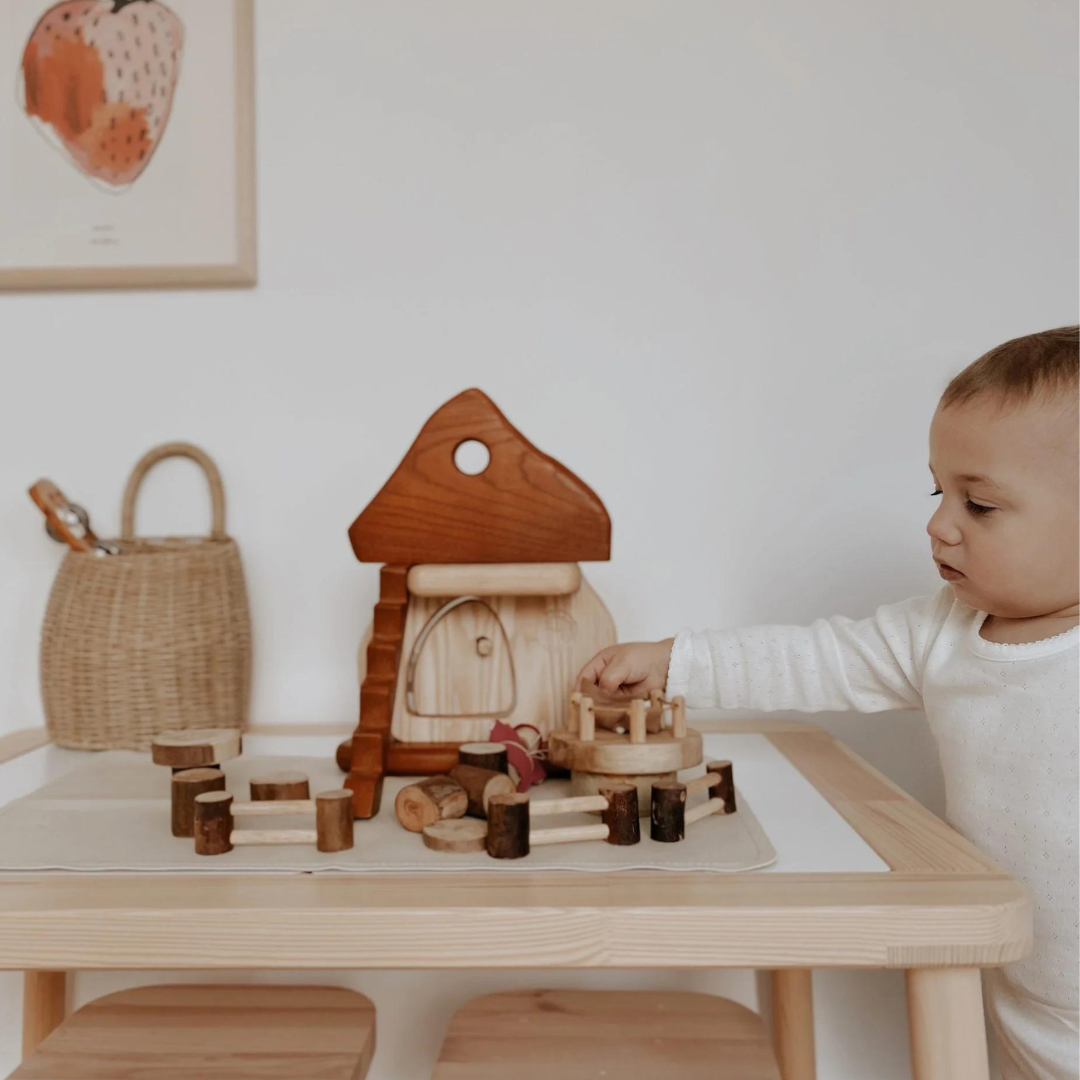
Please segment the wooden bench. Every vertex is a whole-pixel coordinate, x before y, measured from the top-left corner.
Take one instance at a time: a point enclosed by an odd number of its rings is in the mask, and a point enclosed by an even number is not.
[[[717,1080],[781,1080],[764,1024],[756,1013],[727,999],[699,993],[638,991],[551,991],[497,993],[471,1001],[454,1015],[432,1080],[597,1080],[603,1076],[615,1080]]]
[[[30,1054],[8,1080],[249,1080],[362,1080],[368,1073],[375,1047],[375,1008],[365,996],[343,988],[310,986],[259,986],[173,985],[144,987],[107,995],[75,1011]]]

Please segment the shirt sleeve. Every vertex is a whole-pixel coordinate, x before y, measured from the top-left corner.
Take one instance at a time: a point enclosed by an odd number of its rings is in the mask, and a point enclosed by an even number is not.
[[[955,598],[948,587],[935,594],[880,607],[871,617],[857,621],[841,616],[818,620],[809,626],[763,626],[722,631],[681,631],[674,640],[667,678],[667,696],[683,695],[691,708],[816,711],[829,710],[875,711],[922,708],[922,676],[927,652],[944,623]]]

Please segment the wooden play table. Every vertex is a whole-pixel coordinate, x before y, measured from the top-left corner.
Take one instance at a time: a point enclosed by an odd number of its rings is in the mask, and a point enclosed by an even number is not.
[[[1015,962],[1031,948],[1032,923],[1029,902],[1020,885],[923,807],[827,733],[811,724],[779,720],[696,723],[702,731],[761,733],[801,772],[890,868],[881,873],[551,873],[343,875],[197,875],[0,874],[0,968],[25,971],[24,1054],[34,1048],[63,1018],[66,972],[127,969],[746,968],[771,970],[777,1054],[785,1080],[810,1080],[814,1075],[810,972],[814,967],[905,969],[914,1080],[988,1080],[979,969]],[[18,733],[0,741],[0,761],[35,745],[34,736]]]

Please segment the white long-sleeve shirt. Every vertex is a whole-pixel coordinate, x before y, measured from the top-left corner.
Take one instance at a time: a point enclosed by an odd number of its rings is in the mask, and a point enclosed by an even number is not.
[[[1002,1074],[1008,1080],[1077,1080],[1078,1031],[1078,731],[1080,627],[1039,642],[1015,645],[989,642],[978,633],[986,615],[963,605],[948,586],[933,595],[882,607],[870,618],[857,621],[842,617],[819,620],[808,627],[772,626],[678,634],[672,650],[667,683],[668,696],[685,695],[688,706],[797,711],[923,709],[939,747],[949,823],[1027,887],[1034,906],[1035,946],[1031,956],[986,978],[986,998]]]

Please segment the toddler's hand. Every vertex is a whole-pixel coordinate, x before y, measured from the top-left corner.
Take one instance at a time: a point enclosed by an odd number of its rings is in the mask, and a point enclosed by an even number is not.
[[[671,651],[675,639],[670,638],[657,642],[638,642],[610,646],[602,650],[585,665],[578,678],[576,685],[581,692],[595,694],[597,687],[605,698],[620,700],[644,696],[654,689],[661,690],[665,687]]]

